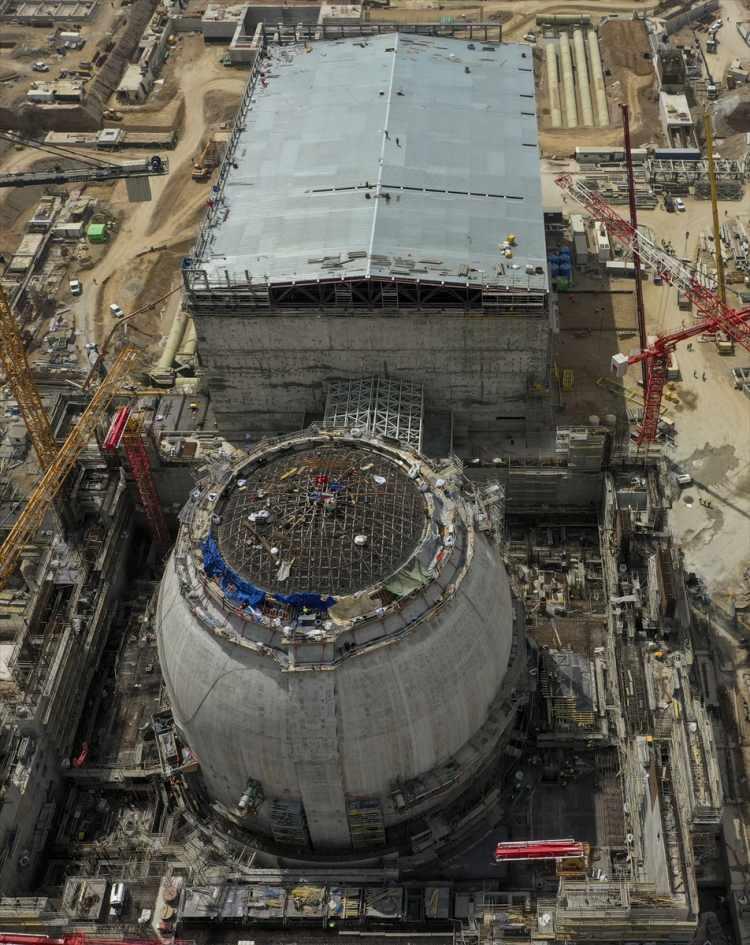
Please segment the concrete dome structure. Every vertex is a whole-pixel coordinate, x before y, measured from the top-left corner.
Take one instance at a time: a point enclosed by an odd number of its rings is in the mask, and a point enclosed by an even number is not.
[[[496,552],[486,517],[464,489],[458,468],[440,469],[406,449],[355,436],[306,432],[245,455],[218,481],[196,491],[182,516],[183,526],[163,579],[157,613],[159,654],[177,728],[197,758],[208,795],[233,821],[279,842],[323,852],[384,847],[431,811],[452,802],[497,764],[499,748],[513,718],[526,651],[514,630],[514,610],[508,579]]]

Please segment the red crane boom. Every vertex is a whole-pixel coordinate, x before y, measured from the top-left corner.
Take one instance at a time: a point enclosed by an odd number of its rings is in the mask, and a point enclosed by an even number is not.
[[[157,945],[158,940],[153,938],[149,939],[138,939],[128,938],[122,939],[93,936],[80,932],[66,933],[58,937],[21,933],[0,933],[0,945]],[[175,941],[175,945],[186,945],[186,943],[179,941]]]
[[[585,854],[584,844],[571,839],[563,840],[523,841],[500,842],[496,846],[495,860],[498,862],[540,860],[558,860],[568,858],[582,858]]]
[[[721,301],[712,288],[702,284],[684,264],[658,247],[641,232],[617,214],[606,201],[569,175],[563,175],[555,179],[557,184],[595,218],[604,222],[610,235],[632,250],[636,249],[641,259],[666,281],[685,292],[703,317],[688,328],[658,337],[654,343],[629,356],[617,354],[612,357],[612,367],[617,376],[623,377],[629,365],[647,362],[648,374],[644,398],[644,416],[636,441],[639,445],[654,442],[658,429],[662,394],[667,378],[667,366],[670,354],[681,341],[704,334],[713,335],[722,330],[737,343],[750,351],[750,309],[733,309]]]

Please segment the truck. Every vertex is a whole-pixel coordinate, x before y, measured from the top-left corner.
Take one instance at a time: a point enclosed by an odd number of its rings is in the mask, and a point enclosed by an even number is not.
[[[677,293],[677,301],[678,309],[685,311],[691,311],[692,304],[689,296],[684,289],[678,288]]]

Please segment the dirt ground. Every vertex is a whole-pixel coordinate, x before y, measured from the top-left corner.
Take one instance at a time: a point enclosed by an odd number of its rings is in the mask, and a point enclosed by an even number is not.
[[[404,12],[409,11],[408,22],[419,22],[435,20],[435,11],[439,11],[441,15],[452,15],[457,18],[478,12],[477,21],[504,22],[503,37],[507,40],[517,41],[527,32],[534,27],[537,14],[561,14],[572,13],[591,14],[596,18],[611,13],[633,11],[645,12],[655,7],[656,3],[641,2],[641,0],[610,0],[606,2],[582,3],[575,0],[486,0],[480,4],[473,0],[391,0],[389,8],[373,8],[368,11],[368,18],[374,22],[390,22],[397,18],[407,22]]]
[[[163,294],[171,287],[179,284],[181,257],[186,254],[196,234],[208,197],[210,182],[191,181],[192,163],[210,130],[231,119],[246,81],[246,72],[238,70],[229,71],[220,64],[221,48],[203,45],[201,37],[188,35],[180,45],[179,56],[192,67],[182,70],[181,94],[192,106],[184,109],[184,125],[175,150],[169,153],[170,171],[168,177],[151,179],[153,199],[148,203],[133,205],[128,203],[124,182],[108,188],[111,205],[122,213],[123,222],[107,253],[98,265],[81,275],[85,290],[81,300],[88,338],[100,342],[111,327],[109,304],[116,303],[128,312]],[[144,312],[137,320],[137,326],[149,335],[137,335],[136,342],[145,347],[147,357],[156,358],[179,302],[178,293],[155,311]],[[151,111],[148,119],[158,118],[158,112]]]
[[[595,138],[597,146],[621,145],[622,129],[618,105],[624,100],[630,105],[631,131],[635,147],[648,142],[661,143],[656,80],[652,62],[644,56],[650,49],[644,23],[640,21],[612,19],[603,24],[600,33],[600,46],[608,99],[611,124],[609,129],[585,127],[554,130],[549,127],[549,99],[544,62],[543,47],[538,45],[535,54],[535,72],[537,91],[537,108],[540,119],[540,143],[543,154],[573,155],[576,147],[592,144]]]
[[[730,368],[750,365],[750,355],[738,346],[733,357],[720,356],[713,345],[694,339],[690,348],[683,342],[676,352],[682,379],[674,384],[674,401],[664,404],[677,429],[674,444],[663,447],[672,469],[691,473],[693,485],[676,493],[669,523],[684,554],[687,568],[701,574],[714,601],[729,611],[734,600],[746,600],[750,589],[750,402],[732,383]],[[589,414],[622,413],[623,409],[636,409],[637,404],[624,398],[625,392],[640,400],[639,370],[632,368],[619,395],[610,383],[597,387],[596,376],[609,377],[609,358],[616,351],[630,353],[638,347],[632,282],[609,283],[608,288],[624,288],[623,295],[590,294],[591,283],[578,281],[572,293],[561,297],[560,326],[555,359],[560,370],[567,368],[574,370],[574,389],[569,395],[563,394],[563,416],[584,423]],[[662,209],[639,212],[640,223],[650,227],[657,239],[671,240],[677,254],[694,260],[701,233],[711,232],[711,203],[686,198],[686,213],[669,214]],[[665,334],[691,323],[692,313],[678,310],[675,288],[646,281],[644,291],[648,334]],[[736,216],[750,226],[750,194],[741,202],[720,202],[720,218]],[[545,206],[564,206],[550,174],[545,173]],[[730,304],[739,305],[737,298],[730,292]]]
[[[573,292],[560,295],[560,331],[555,348],[555,361],[561,382],[563,370],[573,370],[573,389],[568,392],[560,390],[561,420],[575,424],[586,423],[591,415],[602,416],[613,413],[619,421],[625,421],[628,404],[620,392],[608,385],[599,383],[602,378],[609,379],[611,372],[611,356],[614,351],[638,346],[634,294],[632,281],[624,280],[615,281],[584,279],[578,282]]]
[[[49,81],[60,77],[61,70],[76,70],[81,62],[92,60],[105,41],[118,35],[127,20],[127,13],[110,3],[99,2],[92,18],[79,24],[81,36],[87,41],[82,49],[69,51],[61,56],[48,45],[47,38],[51,30],[49,24],[38,27],[15,27],[3,24],[2,40],[16,45],[0,49],[0,105],[21,101],[33,80]],[[50,70],[44,74],[32,72],[32,63],[37,60],[45,61]]]

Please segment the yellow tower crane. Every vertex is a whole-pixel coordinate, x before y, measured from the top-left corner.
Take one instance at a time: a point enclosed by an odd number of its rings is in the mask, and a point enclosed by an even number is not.
[[[108,405],[117,393],[121,381],[130,368],[136,356],[136,349],[127,346],[121,350],[77,423],[46,469],[44,474],[29,498],[27,504],[0,548],[0,588],[4,587],[14,572],[20,553],[35,531],[39,529],[57,493],[93,435],[96,427]],[[33,390],[33,385],[27,368],[26,382]]]
[[[717,181],[716,176],[713,149],[713,133],[711,116],[707,111],[704,116],[704,125],[706,141],[706,147],[712,210],[715,258],[716,264],[718,293],[722,303],[726,305],[726,290],[718,209]]]
[[[18,404],[40,465],[43,471],[49,469],[57,455],[58,449],[51,427],[40,397],[32,379],[24,345],[4,289],[0,285],[0,360],[4,368],[7,381]]]

